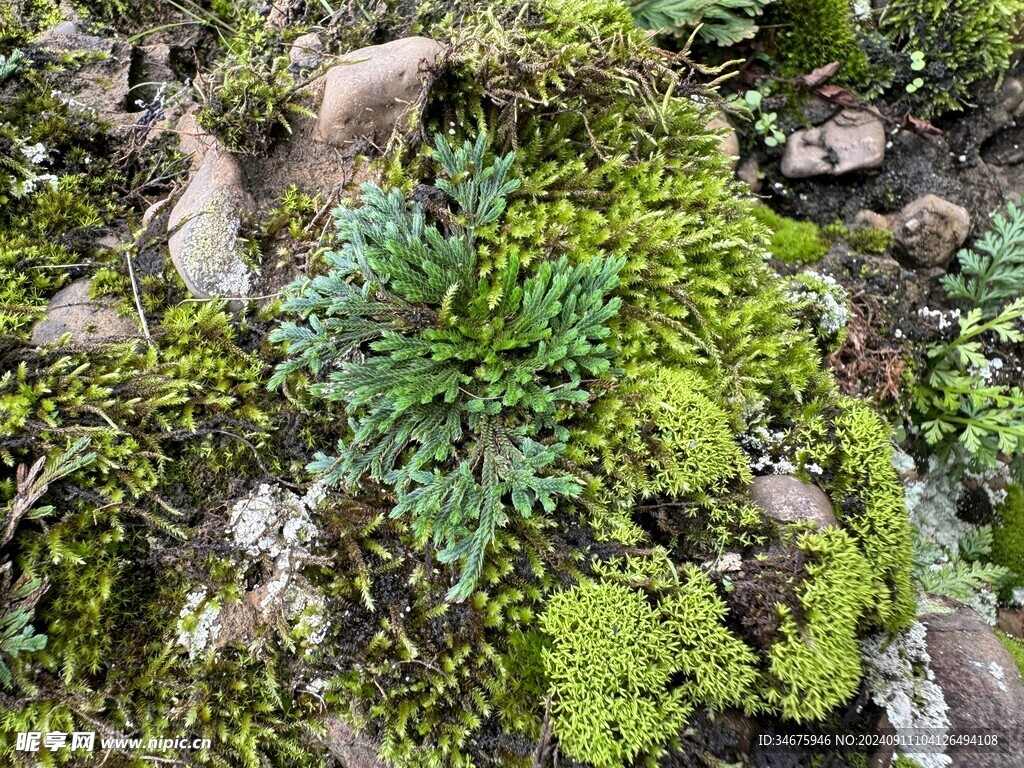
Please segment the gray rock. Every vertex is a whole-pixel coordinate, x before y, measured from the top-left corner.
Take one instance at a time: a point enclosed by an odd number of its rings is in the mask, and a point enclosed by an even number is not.
[[[131,320],[120,316],[109,301],[91,299],[89,294],[91,279],[83,278],[73,282],[55,295],[47,308],[45,317],[36,323],[32,330],[31,340],[34,345],[39,346],[56,342],[66,333],[71,333],[71,342],[86,344],[140,336],[138,328]]]
[[[336,146],[343,146],[357,139],[384,141],[394,131],[411,106],[418,101],[425,85],[425,71],[435,60],[442,48],[436,41],[423,37],[412,37],[358,50],[346,56],[342,63],[329,69],[324,77],[324,91],[314,134],[314,139]]]
[[[981,616],[965,606],[958,606],[951,610],[923,615],[920,620],[927,626],[927,648],[931,659],[930,666],[947,703],[951,734],[975,733],[999,736],[999,748],[950,747],[947,751],[953,761],[953,768],[1022,768],[1024,752],[1024,683],[1013,659]]]
[[[809,521],[819,528],[838,525],[831,502],[825,493],[815,485],[802,482],[799,478],[789,475],[769,475],[755,478],[750,488],[750,495],[753,501],[764,510],[766,515],[780,523],[786,524]]]
[[[291,67],[294,71],[303,71],[316,69],[321,64],[323,53],[323,40],[317,32],[311,32],[298,37],[293,43],[289,52]]]
[[[169,199],[164,199],[156,202],[149,206],[143,214],[141,221],[141,226],[143,230],[147,230],[154,219],[164,211],[169,203]]]
[[[249,295],[255,276],[243,260],[243,250],[238,237],[243,218],[252,211],[253,203],[244,186],[241,169],[233,157],[225,152],[209,152],[202,165],[171,212],[168,223],[169,240],[168,247],[175,266],[189,290],[198,298],[223,297],[244,297]]]
[[[842,111],[818,127],[794,132],[788,139],[781,167],[782,174],[789,178],[803,178],[824,175],[838,175],[880,167],[884,159],[886,138],[884,125],[881,120],[868,112],[848,109]]]
[[[738,136],[734,128],[725,116],[719,112],[707,123],[707,130],[714,132],[720,132],[720,152],[731,159],[731,165],[734,171],[739,161],[740,147]]]
[[[929,194],[916,199],[891,218],[896,253],[910,266],[920,268],[945,266],[965,241],[970,230],[971,222],[968,212],[963,208],[942,198]]]
[[[78,36],[81,32],[80,28],[74,21],[64,20],[53,26],[46,34],[53,36],[73,37]]]

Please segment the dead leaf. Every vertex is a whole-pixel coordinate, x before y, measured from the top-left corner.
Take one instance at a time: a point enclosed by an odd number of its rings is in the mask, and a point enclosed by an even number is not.
[[[816,68],[810,73],[797,78],[794,82],[795,86],[813,89],[822,85],[832,78],[838,71],[840,67],[840,62],[832,62],[821,67]]]
[[[926,135],[939,136],[944,132],[926,120],[919,119],[908,113],[905,117],[901,126],[903,128],[911,131],[919,135]]]

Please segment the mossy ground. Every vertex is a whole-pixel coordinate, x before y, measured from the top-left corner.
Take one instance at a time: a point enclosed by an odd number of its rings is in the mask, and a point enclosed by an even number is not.
[[[284,318],[278,301],[233,310],[218,302],[192,302],[156,243],[142,239],[115,250],[93,247],[101,231],[135,221],[144,200],[134,179],[152,169],[141,157],[114,164],[108,136],[50,98],[45,74],[23,73],[4,95],[1,119],[23,142],[46,142],[57,186],[13,202],[0,217],[4,378],[0,380],[0,502],[18,498],[16,467],[65,450],[71,440],[86,437],[96,459],[48,489],[57,511],[41,521],[23,520],[6,563],[48,585],[31,616],[47,647],[9,658],[16,682],[0,698],[4,731],[103,728],[110,733],[194,733],[216,744],[198,763],[233,766],[321,766],[324,717],[341,716],[362,728],[396,766],[528,766],[554,737],[566,757],[603,766],[653,764],[670,750],[686,755],[682,726],[702,708],[740,707],[765,720],[825,724],[855,697],[861,676],[858,638],[867,631],[900,632],[913,617],[909,536],[886,425],[864,405],[838,397],[817,344],[764,254],[790,264],[814,263],[827,251],[829,232],[749,204],[705,128],[714,101],[679,57],[653,48],[624,5],[598,0],[460,6],[457,16],[433,6],[364,14],[333,42],[348,49],[410,29],[453,44],[421,113],[424,131],[397,139],[379,160],[381,184],[416,199],[442,175],[423,140],[440,130],[454,142],[487,135],[492,156],[510,153],[519,183],[501,216],[478,231],[479,275],[503,274],[514,258],[523,282],[562,255],[568,270],[602,258],[624,260],[614,297],[622,308],[609,323],[610,375],[564,414],[566,450],[552,468],[579,481],[580,495],[500,528],[485,557],[476,587],[462,603],[446,600],[458,570],[442,561],[409,519],[388,519],[397,499],[385,480],[332,491],[315,513],[323,535],[303,572],[333,620],[319,647],[288,621],[194,658],[177,642],[182,606],[200,588],[227,606],[247,599],[236,552],[224,534],[229,508],[263,482],[306,490],[308,460],[351,436],[345,404],[316,397],[317,373],[293,371],[279,390],[268,390],[272,370],[288,353],[267,338]],[[246,28],[227,38],[218,84],[242,74],[252,79],[212,92],[202,119],[233,147],[257,154],[285,137],[291,87],[284,48],[299,26],[280,33],[217,6],[217,17]],[[30,349],[27,332],[56,290],[78,276],[95,276],[94,290],[136,317],[136,289],[152,339],[86,349]],[[818,532],[769,524],[749,499],[748,483],[767,461],[819,485],[832,501],[840,527]],[[264,220],[253,248],[303,240],[315,272],[327,271],[316,250],[336,233],[308,229],[319,206],[309,191],[292,190]],[[841,235],[854,248],[884,252],[886,238],[854,231]],[[629,648],[615,642],[622,613],[635,617]],[[743,576],[709,568],[728,553],[741,560]],[[442,227],[465,212],[443,202],[432,210]],[[123,9],[118,2],[93,2],[91,12],[107,21]],[[845,57],[858,38],[844,31],[835,42]],[[43,752],[41,764],[75,763],[66,755]],[[788,57],[793,76],[818,59]],[[608,691],[587,686],[595,670],[607,676]],[[121,753],[120,765],[146,765],[138,755]],[[846,78],[861,78],[855,51]],[[139,266],[134,286],[124,259]],[[250,95],[267,109],[246,111]],[[169,149],[156,162],[176,162]]]

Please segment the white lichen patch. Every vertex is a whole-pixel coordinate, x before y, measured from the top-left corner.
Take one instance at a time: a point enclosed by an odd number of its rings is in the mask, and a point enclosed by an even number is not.
[[[1005,568],[985,562],[992,543],[991,526],[976,526],[966,522],[957,515],[957,502],[963,490],[961,481],[954,479],[952,472],[953,460],[944,464],[934,456],[930,458],[927,474],[917,480],[905,484],[905,503],[914,531],[913,536],[915,567],[915,576],[924,590],[951,597],[969,605],[994,626],[998,599],[993,585],[1005,576]]]
[[[947,733],[950,727],[947,705],[942,691],[934,679],[926,644],[926,626],[916,621],[903,636],[891,639],[884,635],[875,635],[862,640],[862,651],[867,681],[873,701],[885,710],[890,724],[898,731],[921,729],[936,735]],[[917,753],[907,751],[905,756],[914,760],[923,768],[941,768],[952,764],[950,757],[942,752]]]
[[[290,492],[264,484],[248,497],[237,502],[232,509],[228,530],[243,559],[243,568],[259,562],[271,575],[255,589],[259,596],[257,606],[261,619],[267,623],[275,623],[282,617],[290,625],[292,634],[305,645],[317,645],[323,641],[329,628],[325,601],[301,574],[301,570],[311,556],[310,549],[319,537],[319,530],[309,513],[327,497],[323,486],[315,485],[302,497]]]
[[[190,659],[194,659],[213,646],[220,631],[218,620],[220,609],[215,600],[209,599],[207,589],[200,587],[189,594],[180,612],[177,627],[178,636],[177,641],[188,650]]]
[[[330,628],[330,623],[327,617],[325,601],[303,578],[290,585],[284,603],[284,613],[292,627],[293,634],[305,646],[316,647],[323,643]]]
[[[1005,692],[1007,689],[1004,683],[1005,673],[1001,665],[994,661],[990,661],[988,664],[988,673],[995,679],[1000,690]]]
[[[306,500],[288,492],[273,489],[269,484],[262,484],[254,494],[237,502],[233,508],[229,522],[229,530],[236,546],[254,560],[266,556],[275,560],[283,554],[288,555],[288,560],[300,560],[308,555],[307,547],[317,538],[319,532],[308,511]]]

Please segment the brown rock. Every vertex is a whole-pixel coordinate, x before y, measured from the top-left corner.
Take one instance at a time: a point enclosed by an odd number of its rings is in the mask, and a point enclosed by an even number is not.
[[[885,229],[889,229],[889,218],[883,215],[867,209],[862,209],[855,214],[853,221],[853,226],[862,228]]]
[[[91,280],[84,278],[75,281],[58,292],[51,301],[44,318],[37,322],[32,330],[31,339],[33,344],[39,346],[57,341],[64,333],[71,333],[71,343],[92,343],[140,336],[137,326],[130,319],[119,316],[109,301],[90,299],[89,292]]]
[[[226,153],[214,151],[207,155],[200,170],[195,174],[185,192],[171,211],[168,223],[168,246],[172,260],[188,289],[198,298],[223,297],[244,297],[249,295],[255,278],[243,258],[244,251],[238,237],[243,217],[251,212],[253,204],[243,185],[242,172],[234,158]]]
[[[731,167],[735,170],[739,161],[740,149],[738,136],[734,128],[725,116],[719,112],[707,124],[707,129],[712,132],[720,133],[720,151],[731,159]]]
[[[737,177],[746,183],[749,188],[751,193],[756,194],[759,190],[761,185],[760,170],[759,162],[755,156],[750,155],[741,162],[737,170]]]
[[[336,146],[343,146],[357,139],[383,141],[394,131],[411,106],[417,102],[425,85],[425,71],[435,60],[443,47],[435,41],[424,37],[412,37],[358,50],[346,56],[342,63],[329,69],[324,77],[324,91],[314,135],[314,139]]]
[[[788,139],[781,166],[781,173],[788,178],[803,178],[821,175],[841,175],[850,172],[880,167],[884,159],[886,138],[884,125],[880,119],[865,111],[847,109],[837,114],[819,127],[794,132]]]
[[[750,488],[750,495],[753,501],[763,509],[768,517],[784,524],[810,521],[818,528],[838,525],[830,500],[822,490],[814,485],[806,483],[791,475],[769,475],[755,478]]]
[[[972,734],[998,736],[999,748],[950,747],[947,751],[953,761],[953,768],[1020,768],[1024,763],[1024,683],[1014,661],[987,623],[976,613],[965,606],[958,606],[947,612],[926,614],[920,618],[927,628],[927,648],[931,659],[930,666],[947,703],[951,734]]]
[[[1012,610],[1000,608],[998,612],[997,621],[997,627],[1007,634],[1019,639],[1024,640],[1024,610]]]
[[[892,226],[896,253],[910,266],[918,268],[944,267],[967,238],[971,224],[970,216],[964,208],[929,193],[911,202],[892,218]]]

